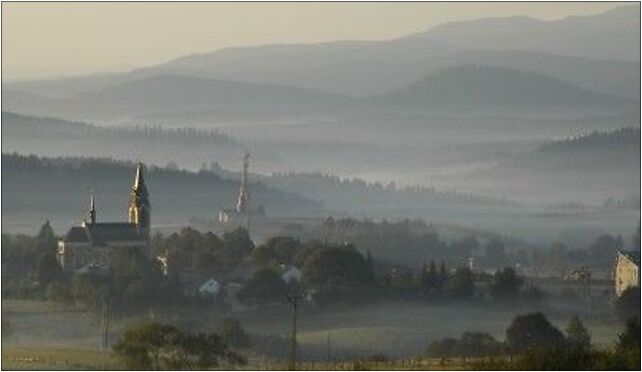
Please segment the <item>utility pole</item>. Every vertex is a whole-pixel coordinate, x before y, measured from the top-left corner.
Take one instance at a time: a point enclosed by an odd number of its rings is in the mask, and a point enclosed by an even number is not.
[[[101,319],[100,332],[101,330],[101,347],[104,351],[109,348],[109,334],[111,315],[111,299],[109,298],[109,294],[103,294],[102,300]]]
[[[330,363],[332,359],[331,352],[330,338],[330,334],[328,331],[326,338],[326,360],[329,364]]]
[[[295,295],[294,297],[289,297],[288,301],[289,299],[291,306],[292,325],[291,334],[291,343],[289,367],[289,370],[296,370],[297,354],[296,356],[297,350],[297,315],[298,299]]]
[[[286,299],[290,305],[291,313],[292,324],[291,329],[291,339],[289,361],[288,370],[296,370],[297,356],[297,315],[298,305],[301,295],[297,293],[286,295]]]

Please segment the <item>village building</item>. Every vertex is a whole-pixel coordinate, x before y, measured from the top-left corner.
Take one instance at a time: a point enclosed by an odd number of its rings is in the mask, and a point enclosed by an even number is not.
[[[220,293],[223,288],[219,281],[212,277],[207,280],[199,286],[198,292],[201,296],[206,297],[215,297],[220,294]]]
[[[291,284],[294,282],[300,283],[302,280],[303,274],[300,269],[294,266],[282,264],[281,267],[281,277],[286,284]]]
[[[225,208],[219,211],[218,219],[220,224],[236,226],[241,225],[246,227],[249,225],[250,213],[250,196],[248,188],[248,178],[249,160],[250,154],[246,151],[243,157],[243,168],[238,198],[235,208]]]
[[[87,218],[78,226],[72,227],[66,235],[58,243],[57,257],[60,264],[64,270],[69,271],[95,269],[108,266],[112,255],[117,249],[128,247],[138,248],[147,253],[150,234],[150,205],[148,192],[145,184],[143,172],[143,166],[140,162],[137,167],[134,183],[131,190],[129,203],[127,211],[128,222],[97,222],[97,215],[96,204],[92,194],[90,201],[90,205]]]
[[[640,283],[639,271],[640,265],[640,252],[626,252],[618,251],[617,254],[615,270],[615,291],[618,297],[622,295],[628,288],[635,287],[639,287]]]

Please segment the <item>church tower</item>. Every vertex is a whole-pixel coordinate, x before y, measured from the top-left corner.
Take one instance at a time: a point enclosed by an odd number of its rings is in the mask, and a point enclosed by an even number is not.
[[[87,223],[90,224],[95,224],[96,222],[96,213],[95,202],[93,194],[92,194],[90,198],[90,208],[88,212],[88,219]]]
[[[243,170],[240,187],[238,199],[237,204],[237,212],[242,213],[249,213],[249,200],[250,196],[247,189],[249,161],[250,154],[246,151],[243,158]]]
[[[139,161],[137,168],[134,184],[131,191],[128,212],[128,219],[129,223],[136,224],[140,228],[144,229],[145,234],[149,234],[150,222],[150,211],[151,209],[148,194],[143,175],[143,165]]]

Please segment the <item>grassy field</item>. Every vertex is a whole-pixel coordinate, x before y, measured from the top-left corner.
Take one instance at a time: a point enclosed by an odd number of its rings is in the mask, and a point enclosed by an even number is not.
[[[2,346],[2,370],[104,370],[123,369],[118,360],[112,353],[104,351],[76,349],[60,348],[20,347],[8,347]]]
[[[302,308],[299,317],[299,332],[298,337],[301,360],[309,362],[326,362],[330,360],[352,360],[377,354],[382,354],[392,359],[404,359],[424,356],[428,343],[444,337],[459,337],[464,331],[479,331],[488,333],[503,341],[505,330],[515,315],[530,311],[526,309],[512,309],[457,305],[433,305],[413,303],[382,303],[365,306],[326,308]],[[99,339],[98,325],[89,315],[75,308],[59,306],[44,302],[2,300],[3,326],[8,323],[8,331],[3,329],[2,347],[3,359],[12,365],[19,365],[21,359],[4,359],[13,355],[40,358],[32,362],[38,365],[53,360],[65,362],[64,354],[70,350],[81,355],[75,365],[83,365],[82,355],[91,355],[98,349]],[[266,309],[224,314],[205,308],[188,309],[163,315],[157,312],[156,320],[176,324],[181,328],[192,331],[215,331],[218,321],[225,316],[233,316],[239,319],[250,334],[262,338],[264,345],[260,349],[272,360],[284,359],[287,354],[286,340],[289,333],[290,322],[287,308],[278,306]],[[620,330],[620,324],[611,317],[581,317],[593,335],[593,342],[598,346],[611,346]],[[573,312],[569,310],[544,312],[558,328],[564,329]],[[142,320],[140,318],[118,319],[113,322],[111,340],[115,343],[126,325]],[[30,355],[28,350],[38,350],[37,355]]]
[[[2,370],[120,370],[125,368],[119,360],[112,352],[105,351],[59,348],[15,347],[2,347]],[[381,362],[362,361],[350,362],[315,363],[297,363],[297,370],[356,370],[360,369],[371,370],[462,370],[467,368],[460,359],[451,359],[443,362],[438,359],[425,358],[423,359],[409,359]],[[249,357],[248,364],[233,367],[239,370],[287,370],[287,363]]]

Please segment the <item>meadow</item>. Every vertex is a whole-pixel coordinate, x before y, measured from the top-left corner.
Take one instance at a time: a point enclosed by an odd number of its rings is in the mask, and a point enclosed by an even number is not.
[[[528,312],[528,309],[511,309],[474,305],[432,305],[416,303],[378,303],[369,305],[326,308],[302,307],[299,316],[299,331],[298,336],[300,360],[306,363],[301,369],[323,369],[324,363],[340,363],[331,369],[350,369],[348,365],[341,367],[341,363],[350,363],[360,359],[380,355],[394,362],[387,362],[390,369],[412,369],[423,363],[430,363],[430,369],[457,369],[456,361],[451,361],[443,365],[425,358],[427,345],[434,340],[446,337],[459,337],[464,331],[482,331],[503,341],[505,329],[516,314]],[[108,351],[98,351],[98,324],[86,313],[74,307],[65,307],[46,302],[2,300],[3,327],[8,324],[7,329],[3,329],[2,350],[3,367],[11,369],[65,369],[99,369],[109,366],[116,369],[118,362]],[[155,320],[172,323],[191,331],[215,331],[218,320],[226,316],[233,316],[239,319],[255,341],[255,350],[249,353],[250,365],[271,369],[287,356],[287,339],[291,325],[288,310],[285,306],[274,306],[259,310],[250,310],[231,314],[195,308],[164,314],[157,313]],[[592,334],[594,344],[599,347],[607,347],[615,341],[620,330],[614,319],[603,314],[582,318]],[[558,328],[564,329],[572,313],[558,309],[551,309],[545,313]],[[143,319],[139,318],[126,318],[113,321],[111,340],[113,344],[125,327]],[[367,368],[386,368],[382,365],[373,365]]]

